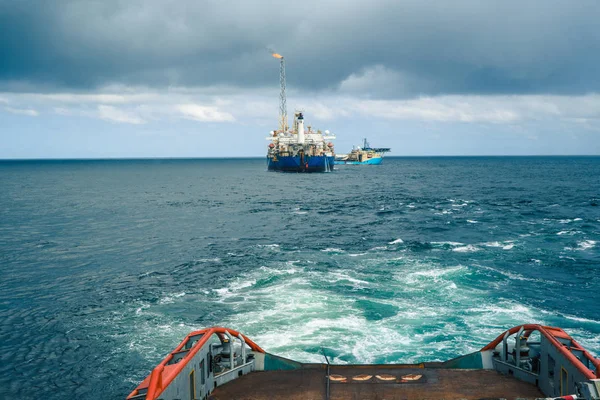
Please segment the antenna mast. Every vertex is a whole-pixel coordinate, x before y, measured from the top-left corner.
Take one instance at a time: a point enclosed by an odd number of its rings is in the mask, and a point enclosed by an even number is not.
[[[286,99],[286,94],[285,92],[286,88],[285,65],[285,61],[283,56],[276,53],[272,53],[273,57],[280,59],[280,83],[281,89],[280,96],[279,115],[280,119],[279,124],[279,128],[280,132],[287,132],[288,128],[287,108]]]

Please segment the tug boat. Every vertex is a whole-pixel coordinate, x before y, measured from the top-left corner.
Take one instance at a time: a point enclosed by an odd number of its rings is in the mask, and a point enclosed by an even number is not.
[[[232,329],[213,327],[192,332],[128,395],[127,400],[175,400],[286,399],[290,400],[321,399],[488,399],[526,399],[549,398],[598,400],[600,396],[600,360],[594,357],[562,329],[534,324],[526,324],[507,330],[480,350],[443,362],[424,362],[415,364],[331,365],[325,353],[323,363],[302,363],[268,353],[246,336]]]

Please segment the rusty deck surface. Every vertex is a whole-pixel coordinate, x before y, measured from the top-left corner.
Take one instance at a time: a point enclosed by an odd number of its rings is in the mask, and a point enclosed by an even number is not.
[[[383,366],[350,366],[336,367],[332,366],[330,374],[347,377],[346,383],[330,381],[330,400],[376,400],[443,399],[492,399],[496,398],[513,399],[532,399],[545,397],[536,386],[502,375],[495,371],[485,370],[428,369],[408,368],[387,368]],[[326,400],[326,370],[318,368],[287,371],[275,371],[253,372],[215,389],[209,398],[213,400],[276,400],[280,399],[297,400]],[[402,382],[401,377],[408,374],[423,375],[419,381],[411,382]],[[397,379],[392,383],[380,381],[375,375],[394,375]],[[368,381],[358,382],[351,378],[359,375],[373,375]]]

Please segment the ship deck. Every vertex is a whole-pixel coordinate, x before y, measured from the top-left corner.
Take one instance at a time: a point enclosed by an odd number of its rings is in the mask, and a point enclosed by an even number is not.
[[[346,382],[329,381],[329,400],[353,399],[361,400],[455,399],[517,399],[532,399],[545,397],[536,386],[501,374],[492,370],[469,370],[426,368],[407,368],[382,366],[332,366],[329,374],[347,377]],[[240,400],[286,399],[291,400],[327,400],[327,388],[326,369],[318,367],[297,370],[253,372],[215,389],[208,399],[217,400],[233,399]],[[419,381],[400,383],[400,377],[408,374],[423,375]],[[383,374],[396,376],[397,380],[391,383],[378,380],[375,376]],[[351,378],[358,375],[373,375],[367,382],[357,382]]]

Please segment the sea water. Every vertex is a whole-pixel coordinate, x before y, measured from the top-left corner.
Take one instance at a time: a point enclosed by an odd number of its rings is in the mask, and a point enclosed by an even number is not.
[[[192,330],[219,324],[242,331],[268,351],[301,361],[322,362],[321,347],[335,363],[406,363],[447,359],[479,349],[506,329],[526,322],[560,326],[593,353],[600,354],[600,157],[536,157],[476,158],[386,158],[381,166],[339,166],[330,174],[267,173],[265,159],[199,160],[0,161],[0,398],[123,398]]]

